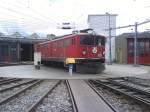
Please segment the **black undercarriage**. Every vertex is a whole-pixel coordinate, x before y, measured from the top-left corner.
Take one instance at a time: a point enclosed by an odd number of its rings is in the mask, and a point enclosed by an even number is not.
[[[105,60],[103,59],[78,59],[74,60],[77,62],[74,64],[73,65],[73,71],[78,72],[76,73],[81,73],[86,74],[86,73],[90,74],[88,73],[92,74],[96,74],[100,73],[105,70],[105,63],[104,65]],[[59,61],[60,62],[54,61],[42,61],[42,65],[43,64],[47,66],[48,66],[63,67],[64,65],[64,63]],[[68,65],[65,65],[65,68],[68,68]]]
[[[105,65],[104,64],[105,60],[103,59],[85,59],[83,60],[78,60],[76,66],[76,72],[81,73],[89,73],[96,74],[100,73],[105,70]]]

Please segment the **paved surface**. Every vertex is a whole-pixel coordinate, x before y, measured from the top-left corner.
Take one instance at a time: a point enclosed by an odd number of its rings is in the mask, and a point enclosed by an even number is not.
[[[0,67],[0,78],[1,76],[4,77],[9,77],[26,78],[30,78],[47,79],[81,79],[98,78],[102,78],[102,75],[105,76],[102,74],[83,74],[73,73],[72,76],[69,74],[67,70],[63,69],[61,69],[49,67],[42,66],[40,70],[36,70],[33,65],[21,65],[19,66],[12,66],[4,67]]]
[[[145,74],[145,76],[150,78],[150,66],[147,66],[139,65],[135,67],[134,65],[130,65],[124,64],[125,65],[117,64],[114,64],[110,65],[106,65],[106,70],[104,72],[107,77],[123,77],[127,76],[131,77],[134,76],[143,77]],[[109,75],[106,75],[107,74]]]
[[[115,77],[132,76],[134,76],[142,78],[150,78],[150,66],[143,66],[135,67],[132,65],[126,65],[114,64],[112,65],[106,65],[106,69],[103,73],[99,74],[83,74],[73,73],[73,76],[69,75],[68,71],[64,69],[55,68],[42,66],[40,70],[35,70],[34,66],[32,65],[26,65],[14,66],[0,67],[0,77],[12,77],[27,78],[31,78],[54,79],[81,79],[98,78]]]
[[[110,108],[96,93],[82,80],[69,80],[69,83],[71,87],[71,89],[73,93],[73,95],[75,99],[77,106],[79,112],[113,112]]]

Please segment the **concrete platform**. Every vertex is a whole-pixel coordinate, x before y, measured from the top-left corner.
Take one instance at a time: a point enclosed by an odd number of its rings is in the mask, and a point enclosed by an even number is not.
[[[77,106],[79,112],[114,112],[101,98],[97,95],[98,94],[94,92],[91,87],[90,87],[82,80],[69,80],[69,83],[71,87],[71,89],[73,93],[74,98],[76,102]]]
[[[115,77],[135,76],[137,77],[144,78],[150,78],[150,66],[143,66],[135,67],[132,65],[124,65],[115,64],[111,65],[106,65],[106,69],[103,73],[99,74],[85,74],[73,73],[72,77],[68,72],[68,71],[64,69],[48,67],[42,66],[40,70],[35,70],[34,65],[24,65],[14,66],[0,67],[0,77],[8,77],[25,78],[29,78],[46,79],[87,79],[94,78],[94,79],[98,78]]]

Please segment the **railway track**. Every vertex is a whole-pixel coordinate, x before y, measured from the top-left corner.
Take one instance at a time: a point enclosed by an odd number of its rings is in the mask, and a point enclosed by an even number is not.
[[[68,81],[62,81],[60,82],[59,82],[55,85],[48,91],[42,95],[42,97],[29,108],[26,112],[35,112],[33,111],[37,112],[39,111],[40,112],[56,111],[74,112],[77,112],[77,108],[72,94]],[[66,93],[67,90],[68,94],[67,97],[69,97],[69,100],[67,101],[71,100],[71,105],[69,105],[66,107],[65,108],[66,104],[64,106],[63,103],[62,101],[57,101],[57,103],[59,104],[55,105],[57,109],[55,109],[52,107],[54,102],[55,102],[55,96],[57,99],[57,96],[55,95],[53,94],[59,94],[57,92],[57,88],[58,90],[60,89],[62,88],[63,92],[62,90],[63,93],[59,93],[60,95],[64,93]],[[50,102],[50,100],[53,96],[54,95],[54,97],[53,101],[51,100]],[[67,96],[63,96],[61,98],[63,99]],[[45,109],[41,109],[42,106]],[[44,101],[45,100],[47,101]]]
[[[21,80],[22,79],[11,78],[9,79],[5,79],[0,81],[0,85],[11,83]]]
[[[8,78],[0,77],[0,81],[7,79],[10,79]]]
[[[117,98],[115,99],[117,102],[121,102],[119,105],[122,104],[120,105],[125,105],[128,103],[127,102],[129,103],[134,101],[135,103],[128,104],[133,107],[132,108],[136,107],[138,106],[132,104],[135,104],[139,105],[139,108],[140,106],[142,112],[147,112],[148,112],[150,108],[149,109],[150,105],[150,97],[149,99],[150,94],[149,92],[142,90],[137,87],[133,86],[132,84],[128,84],[122,83],[122,80],[119,81],[119,78],[118,80],[114,79],[116,80],[110,79],[105,79],[101,80],[89,80],[88,83],[93,89],[97,94],[99,94],[102,99],[116,112],[118,112],[116,111],[120,109],[114,109],[116,108],[113,103],[116,103],[112,101],[110,101],[111,98],[113,96],[109,96],[110,95],[117,95],[115,94],[120,95],[123,95],[123,98],[122,96],[120,97],[117,96]],[[123,102],[121,100],[127,99],[128,101],[123,101],[125,102],[127,103],[121,103]],[[105,92],[104,92],[106,89],[106,92],[108,95],[106,95],[105,96]],[[110,97],[110,99],[106,98],[106,96],[109,97],[108,96]],[[110,91],[114,93],[114,94],[113,94],[110,93]],[[116,99],[120,99],[117,101]],[[129,100],[130,100],[132,101],[129,102]],[[114,98],[112,98],[113,99],[114,101]],[[99,92],[100,91],[102,92]],[[144,108],[144,111],[143,110]]]
[[[67,81],[51,80],[27,80],[29,81],[25,81],[19,84],[14,85],[10,87],[6,88],[0,90],[0,97],[2,93],[6,95],[6,97],[2,98],[0,98],[0,110],[3,112],[9,112],[13,111],[18,112],[35,112],[33,111],[40,112],[44,111],[42,112],[56,111],[75,112],[77,112],[77,108],[71,91],[69,84]],[[17,88],[19,88],[15,93],[7,95],[4,93],[9,92],[11,93],[11,90]]]
[[[133,77],[120,77],[122,78],[118,78],[108,79],[119,83],[120,83],[135,87],[140,89],[150,91],[150,80],[146,79],[142,79]]]
[[[118,81],[111,79],[109,79],[108,82],[104,82],[106,83],[108,87],[111,87],[117,90],[117,91],[122,93],[138,101],[139,102],[140,102],[150,107],[150,100],[149,95],[150,97],[150,92],[148,91],[143,90],[145,89],[139,88],[139,86],[136,86],[132,84],[130,84],[126,82],[126,83],[123,81]]]
[[[20,94],[26,91],[26,90],[31,88],[42,81],[43,80],[39,80],[31,84],[24,87],[19,88],[17,91],[15,90],[17,92],[13,93],[12,90],[8,91],[8,93],[4,92],[3,91],[3,95],[1,92],[1,96],[0,105],[2,105],[8,102],[10,101],[8,100],[11,100],[16,97]]]
[[[43,101],[46,96],[47,98],[47,95],[51,93],[54,89],[55,88],[60,84],[60,81],[56,84],[50,89],[41,96],[42,97],[38,99],[40,100],[38,100],[33,104],[32,105],[26,112],[32,112],[36,110],[37,106],[41,103],[43,102],[41,101]]]
[[[21,87],[21,86],[29,84],[35,82],[37,80],[22,80],[16,83],[3,85],[4,86],[0,86],[0,92],[4,92],[8,90],[11,90],[15,88]]]

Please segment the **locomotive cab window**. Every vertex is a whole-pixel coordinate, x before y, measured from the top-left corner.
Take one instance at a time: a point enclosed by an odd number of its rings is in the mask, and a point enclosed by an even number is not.
[[[81,36],[80,39],[80,44],[83,45],[99,45],[97,46],[105,45],[105,38],[104,37],[91,35],[87,35],[85,36]]]
[[[93,36],[85,35],[86,36],[81,36],[80,39],[80,44],[83,45],[94,45],[94,37]]]
[[[96,36],[95,39],[95,44],[99,46],[103,45],[104,47],[105,43],[105,38],[100,36]]]

